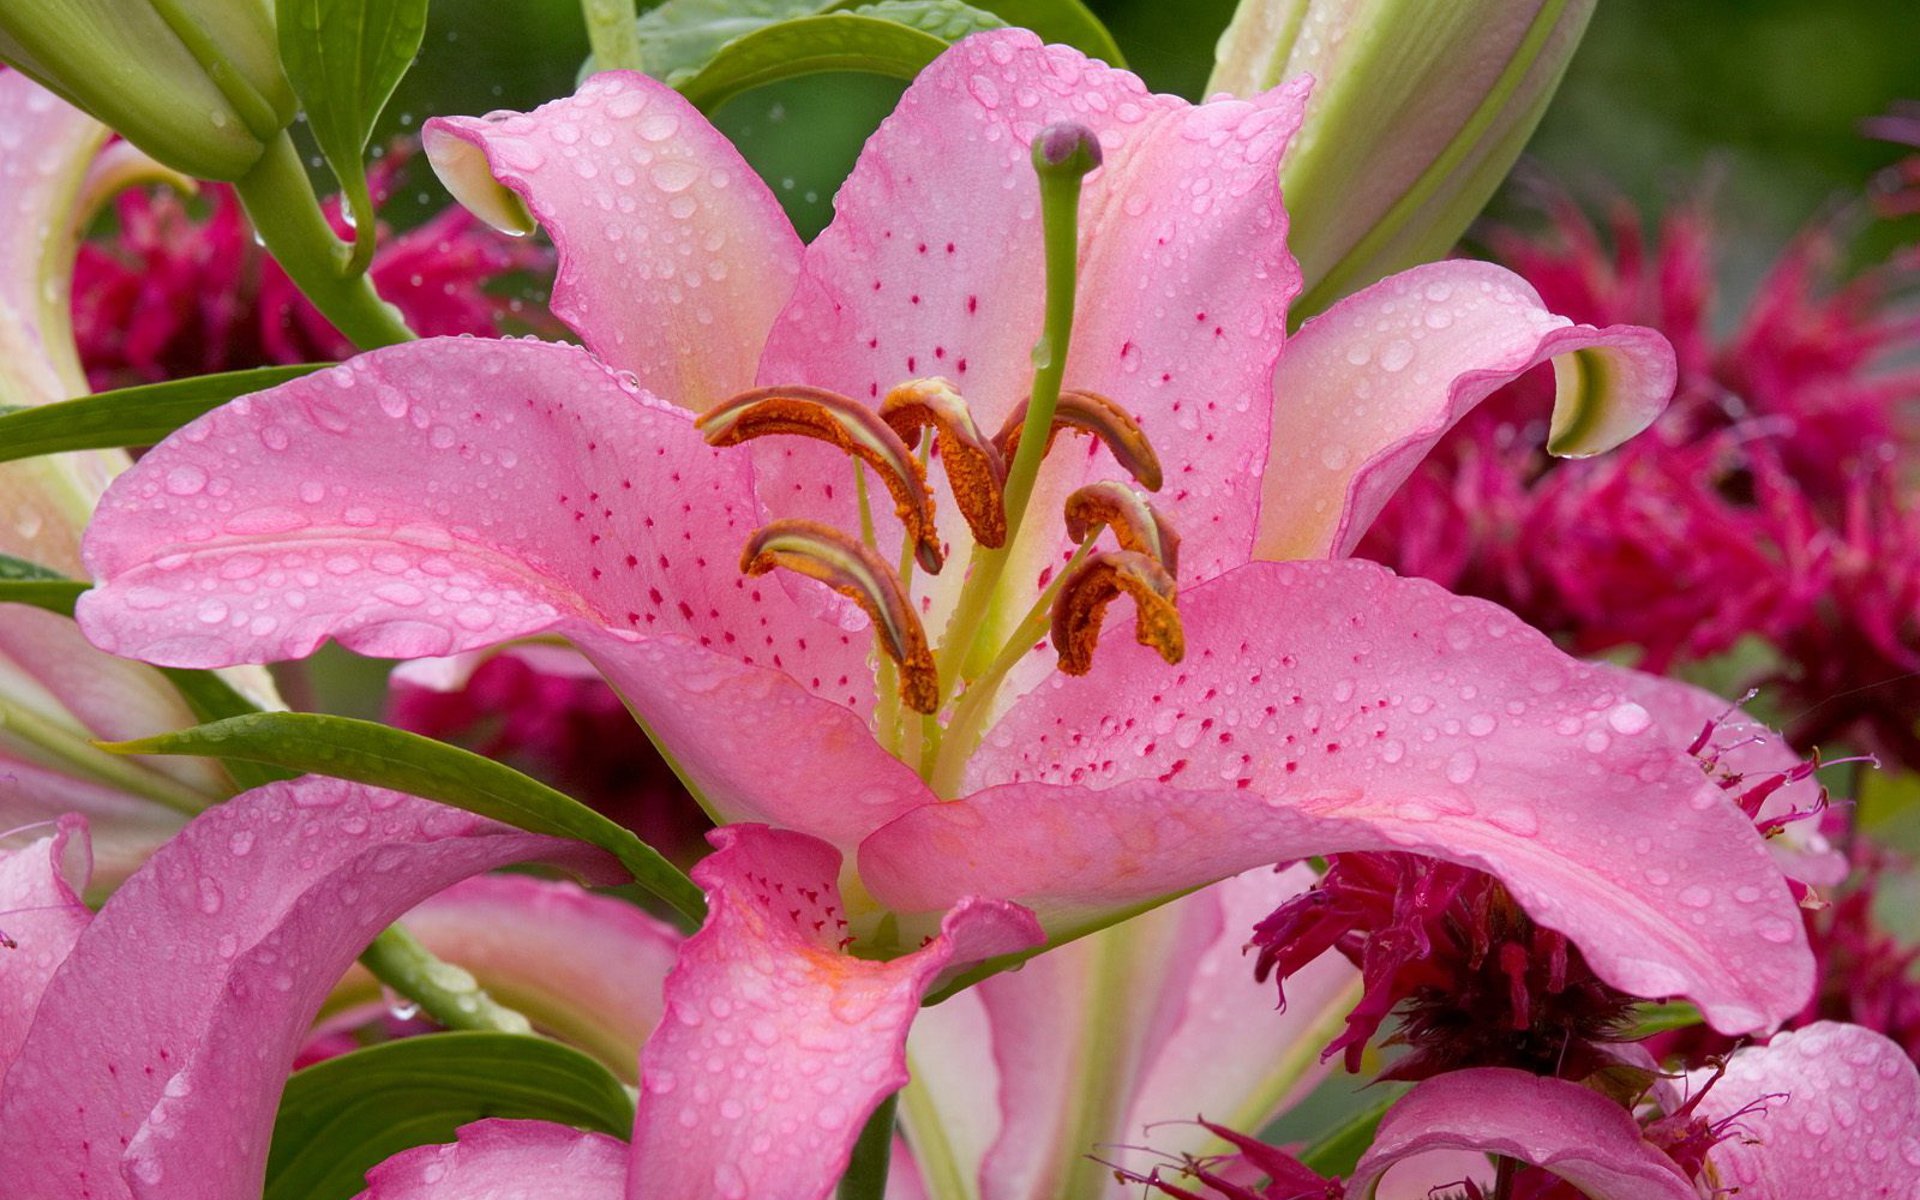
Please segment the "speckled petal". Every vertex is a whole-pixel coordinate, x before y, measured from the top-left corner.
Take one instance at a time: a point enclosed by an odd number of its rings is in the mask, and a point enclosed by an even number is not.
[[[1725,1076],[1709,1090],[1696,1112],[1711,1121],[1723,1120],[1753,1104],[1757,1109],[1737,1119],[1737,1134],[1716,1146],[1709,1156],[1720,1185],[1746,1196],[1800,1200],[1911,1200],[1920,1194],[1920,1074],[1899,1046],[1877,1032],[1847,1024],[1820,1022],[1775,1037],[1765,1047],[1741,1049],[1732,1058]]]
[[[367,1172],[368,1187],[355,1200],[561,1200],[621,1200],[627,1190],[627,1146],[616,1138],[546,1122],[495,1118],[471,1123],[458,1129],[456,1143],[420,1146],[399,1153]]]
[[[567,617],[644,636],[678,635],[723,655],[821,681],[820,694],[856,708],[871,700],[866,641],[799,611],[778,588],[745,580],[736,569],[739,549],[759,520],[746,458],[705,446],[687,414],[622,383],[578,347],[457,337],[393,347],[230,404],[178,431],[114,484],[88,534],[85,559],[98,584],[80,603],[81,626],[105,650],[166,665],[208,666],[303,657],[329,637],[366,654],[404,658],[443,656],[549,630]]]
[[[1673,349],[1655,330],[1625,324],[1596,329],[1553,315],[1525,280],[1493,264],[1459,260],[1425,265],[1397,274],[1343,301],[1303,327],[1289,344],[1275,378],[1275,414],[1255,554],[1268,560],[1338,556],[1349,554],[1388,499],[1446,430],[1496,389],[1533,367],[1554,358],[1559,383],[1548,446],[1557,453],[1584,457],[1611,448],[1649,425],[1671,397],[1677,376]]]
[[[465,876],[537,857],[593,872],[609,883],[621,876],[605,856],[577,843],[536,836],[430,802],[312,776],[252,791],[200,816],[109,899],[52,980],[0,1099],[0,1176],[38,1200],[177,1197],[187,1181],[196,1200],[251,1200],[259,1195],[276,1102],[295,1051],[328,989],[381,929],[427,896]]]
[[[874,404],[909,377],[944,376],[965,396],[980,427],[994,432],[1032,385],[1031,349],[1041,330],[1044,283],[1038,187],[1027,147],[1048,122],[1078,121],[1100,137],[1105,165],[1087,179],[1081,209],[1078,313],[1065,386],[1105,394],[1138,420],[1166,468],[1163,500],[1182,536],[1186,576],[1199,579],[1246,559],[1258,504],[1257,475],[1266,453],[1270,383],[1299,276],[1285,248],[1286,221],[1276,181],[1277,159],[1298,122],[1305,91],[1299,87],[1198,106],[1147,90],[1137,78],[1017,29],[969,37],[923,71],[870,142],[836,200],[836,220],[808,247],[801,285],[770,337],[761,383],[810,382]],[[1067,494],[1090,479],[1126,477],[1110,456],[1073,440],[1057,449],[1033,502],[1030,534],[1012,549],[1015,579],[1056,568],[1068,549],[1058,514]],[[775,511],[818,517],[851,529],[852,499],[846,470],[808,447],[769,446],[764,494]],[[928,630],[940,630],[961,571],[949,571],[934,590]],[[971,540],[944,493],[942,534],[957,548]],[[989,620],[1017,622],[1023,602]]]
[[[847,1164],[853,1143],[874,1106],[906,1081],[904,1042],[922,995],[945,969],[1034,945],[1041,935],[1030,914],[1005,903],[961,900],[943,920],[939,933],[918,950],[889,962],[864,961],[844,953],[844,910],[837,885],[840,854],[815,838],[755,826],[733,826],[711,834],[717,850],[693,869],[709,900],[709,921],[685,945],[666,989],[666,1016],[642,1052],[642,1085],[633,1145],[631,1200],[820,1200],[830,1194]]]
[[[859,872],[876,899],[901,913],[936,913],[961,894],[993,895],[1031,906],[1055,936],[1097,925],[1143,903],[1265,863],[1348,850],[1403,850],[1461,863],[1494,873],[1538,921],[1573,938],[1602,978],[1638,996],[1688,995],[1723,1032],[1745,1032],[1792,1015],[1812,989],[1812,962],[1792,897],[1752,826],[1609,678],[1567,657],[1509,613],[1359,561],[1249,565],[1182,597],[1189,655],[1171,670],[1150,650],[1117,640],[1103,644],[1089,677],[1056,680],[1016,704],[972,761],[965,799],[911,811],[862,843]]]
[[[25,1039],[44,989],[93,915],[80,899],[91,866],[85,819],[66,816],[50,823],[48,833],[14,849],[0,850],[0,935],[11,945],[0,945],[0,1085],[4,1085],[10,1066]]]
[[[1664,1153],[1644,1139],[1636,1122],[1620,1104],[1580,1085],[1505,1068],[1478,1068],[1447,1073],[1419,1084],[1384,1115],[1371,1148],[1361,1158],[1347,1184],[1349,1196],[1365,1197],[1393,1163],[1434,1150],[1463,1149],[1501,1155],[1544,1168],[1570,1183],[1593,1200],[1698,1200],[1692,1184]],[[1452,1181],[1434,1178],[1434,1186]]]
[[[758,822],[813,834],[848,852],[874,829],[935,797],[918,775],[879,745],[863,718],[809,691],[848,686],[848,677],[807,676],[797,680],[779,671],[734,661],[679,638],[633,639],[581,623],[562,629],[639,714],[683,779],[720,823]],[[829,628],[827,637],[844,636]]]
[[[449,888],[409,911],[400,923],[437,957],[471,972],[492,997],[525,1014],[540,1028],[590,1052],[631,1083],[641,1044],[661,1017],[661,987],[682,939],[679,932],[625,900],[593,894],[569,882],[502,874],[476,877]],[[358,965],[334,989],[327,1002],[328,1011],[381,1000],[378,982]]]
[[[424,147],[443,181],[482,218],[516,232],[518,212],[501,202],[501,185],[519,197],[552,238],[561,256],[551,306],[606,363],[634,373],[644,387],[673,403],[699,411],[748,386],[768,331],[794,285],[802,243],[769,190],[732,144],[674,90],[633,71],[596,74],[574,94],[526,114],[504,112],[482,117],[435,118],[423,128]]]
[[[1704,689],[1658,675],[1597,663],[1595,667],[1618,682],[1624,693],[1647,709],[1660,733],[1682,750],[1694,744],[1711,721],[1718,726],[1703,753],[1714,757],[1714,777],[1727,781],[1740,780],[1724,792],[1730,800],[1770,777],[1802,767],[1805,761],[1780,735],[1723,698]],[[1847,856],[1820,833],[1821,817],[1783,824],[1765,843],[1787,877],[1820,887],[1837,886],[1851,870]],[[1821,803],[1821,784],[1810,776],[1784,784],[1762,801],[1758,816],[1763,822],[1794,812],[1814,812]]]

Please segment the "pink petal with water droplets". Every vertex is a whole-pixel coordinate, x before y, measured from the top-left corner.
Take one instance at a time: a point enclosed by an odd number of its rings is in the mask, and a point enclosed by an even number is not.
[[[1714,757],[1713,774],[1721,780],[1740,780],[1724,792],[1729,800],[1775,776],[1801,768],[1806,761],[1780,735],[1718,695],[1686,683],[1625,668],[1596,663],[1596,669],[1611,674],[1627,697],[1644,706],[1661,733],[1683,750],[1694,744],[1711,721],[1717,726],[1702,754]],[[1781,825],[1766,844],[1786,876],[1815,886],[1830,887],[1843,882],[1851,868],[1845,853],[1835,848],[1820,831],[1821,820],[1818,816]],[[1784,784],[1762,801],[1757,818],[1766,822],[1795,812],[1816,812],[1821,804],[1821,784],[1811,776]]]
[[[502,184],[523,199],[554,241],[561,257],[551,306],[606,363],[633,372],[647,389],[675,404],[699,411],[751,385],[754,364],[797,274],[802,244],[770,191],[729,140],[674,90],[633,71],[596,74],[573,94],[525,114],[435,118],[424,126],[423,144],[441,178],[477,215],[510,229],[491,190]]]
[[[1690,759],[1631,716],[1611,679],[1568,657],[1505,611],[1357,561],[1250,565],[1182,596],[1188,655],[1177,670],[1126,638],[1108,638],[1084,679],[1057,678],[1016,705],[972,761],[965,799],[915,810],[878,831],[860,847],[860,874],[877,900],[901,913],[936,913],[962,894],[994,895],[1033,907],[1055,937],[1091,928],[1143,903],[1267,862],[1352,850],[1405,850],[1491,871],[1541,924],[1572,937],[1601,978],[1637,996],[1688,995],[1723,1032],[1748,1031],[1792,1015],[1812,989],[1812,961],[1791,895],[1753,829]]]
[[[888,962],[857,960],[843,950],[847,932],[839,889],[840,854],[818,839],[758,826],[732,826],[710,835],[717,850],[693,869],[709,900],[708,923],[686,943],[666,989],[666,1016],[645,1047],[633,1149],[633,1200],[817,1200],[833,1191],[868,1114],[906,1081],[904,1042],[922,996],[944,970],[1034,945],[1041,935],[1030,914],[1011,904],[966,899],[945,916],[937,935],[914,952]]]
[[[397,1154],[367,1172],[368,1187],[355,1200],[495,1200],[509,1196],[516,1200],[619,1200],[627,1193],[627,1146],[616,1138],[546,1122],[495,1118],[471,1123],[458,1129],[455,1143],[415,1147]]]
[[[506,874],[475,877],[447,889],[406,913],[400,924],[439,958],[470,971],[493,998],[526,1015],[539,1027],[591,1053],[631,1082],[641,1045],[660,1017],[662,984],[682,941],[679,932],[624,900],[591,894],[573,883]],[[329,1010],[379,1000],[379,984],[362,968],[355,966],[328,999]]]
[[[1416,267],[1375,284],[1307,323],[1292,340],[1275,377],[1276,410],[1255,554],[1267,560],[1343,556],[1351,552],[1387,500],[1447,429],[1496,389],[1556,355],[1562,388],[1556,399],[1550,445],[1559,453],[1584,456],[1610,448],[1649,425],[1671,397],[1677,376],[1673,349],[1657,331],[1637,326],[1586,327],[1550,313],[1524,279],[1492,264],[1459,260]]]
[[[645,636],[677,635],[732,657],[820,681],[821,695],[856,708],[871,697],[866,640],[806,616],[776,587],[740,576],[737,554],[759,519],[746,458],[708,447],[684,412],[625,386],[575,346],[481,339],[434,339],[386,349],[223,407],[175,433],[111,488],[87,537],[86,559],[99,585],[80,602],[81,625],[103,649],[168,665],[207,666],[302,657],[330,636],[363,653],[400,658],[444,656],[550,630],[568,617]]]
[[[809,833],[848,851],[869,833],[899,815],[935,799],[920,777],[881,747],[862,718],[805,690],[804,684],[846,686],[846,680],[809,676],[798,682],[781,672],[735,662],[680,639],[658,638],[635,641],[580,624],[565,631],[637,711],[689,786],[720,823],[759,822]]]
[[[0,934],[7,942],[0,945],[0,1085],[4,1084],[10,1066],[25,1039],[44,990],[93,915],[79,898],[87,883],[90,860],[86,820],[77,816],[64,816],[51,823],[51,831],[16,849],[0,851]]]
[[[53,979],[0,1098],[0,1175],[40,1200],[176,1196],[187,1180],[197,1200],[246,1200],[259,1194],[277,1098],[296,1050],[327,991],[379,931],[428,895],[471,874],[538,857],[614,881],[623,876],[602,853],[572,842],[527,833],[427,801],[324,778],[312,777],[255,790],[201,815],[110,898]]]
[[[1447,1073],[1419,1084],[1385,1113],[1368,1152],[1362,1156],[1347,1184],[1350,1196],[1365,1197],[1391,1165],[1409,1157],[1436,1150],[1465,1149],[1501,1155],[1549,1170],[1596,1200],[1698,1200],[1692,1184],[1668,1156],[1645,1140],[1632,1116],[1616,1102],[1576,1084],[1504,1068],[1476,1068]],[[1434,1178],[1431,1186],[1451,1182]]]
[[[836,200],[836,220],[807,249],[801,285],[772,333],[758,377],[763,384],[809,382],[873,403],[908,377],[945,376],[965,395],[981,428],[991,436],[1032,385],[1031,347],[1042,329],[1043,249],[1030,141],[1049,122],[1078,121],[1100,137],[1106,164],[1087,179],[1081,207],[1078,315],[1064,384],[1106,395],[1137,418],[1161,457],[1187,575],[1199,579],[1246,559],[1258,504],[1257,475],[1266,453],[1270,382],[1299,275],[1285,248],[1286,221],[1276,181],[1279,156],[1299,120],[1304,89],[1286,86],[1256,98],[1200,105],[1149,92],[1138,79],[1019,29],[966,38],[920,74],[866,148]],[[1059,507],[1069,491],[1090,479],[1125,477],[1109,455],[1074,438],[1057,450],[1032,504],[1031,529],[1014,550],[1013,579],[1058,569],[1067,548]],[[776,511],[817,515],[852,529],[852,496],[844,468],[809,446],[766,448],[764,496]],[[953,570],[933,593],[929,629],[941,627],[962,571]],[[943,535],[956,547],[971,541],[944,501]],[[994,618],[1016,621],[1024,603]]]
[[[1775,1037],[1764,1047],[1745,1048],[1733,1054],[1726,1075],[1709,1089],[1696,1112],[1712,1122],[1724,1120],[1753,1104],[1755,1110],[1737,1118],[1734,1135],[1718,1144],[1708,1155],[1721,1186],[1764,1200],[1851,1200],[1869,1197],[1907,1200],[1920,1195],[1920,1074],[1900,1047],[1879,1033],[1858,1026],[1823,1021]],[[1703,1072],[1689,1080],[1700,1087]]]

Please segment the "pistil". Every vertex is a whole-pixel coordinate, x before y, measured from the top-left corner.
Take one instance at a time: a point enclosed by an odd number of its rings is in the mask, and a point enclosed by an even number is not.
[[[1075,302],[1078,248],[1078,209],[1084,177],[1101,164],[1102,154],[1097,138],[1085,126],[1061,122],[1042,130],[1032,145],[1032,161],[1039,179],[1046,276],[1044,329],[1033,351],[1034,376],[1021,437],[1008,464],[1004,496],[1009,545],[998,549],[977,547],[938,658],[943,689],[951,689],[975,649],[986,611],[997,591],[1011,546],[1017,539],[1053,429],[1070,344]]]

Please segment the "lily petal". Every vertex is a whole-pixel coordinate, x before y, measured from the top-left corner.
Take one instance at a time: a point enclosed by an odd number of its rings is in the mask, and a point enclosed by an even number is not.
[[[915,810],[878,831],[860,847],[860,874],[877,900],[902,913],[937,912],[961,894],[997,895],[1033,907],[1055,939],[1087,931],[1147,902],[1265,863],[1349,850],[1411,850],[1493,873],[1539,923],[1573,938],[1601,978],[1636,996],[1688,995],[1724,1033],[1749,1031],[1791,1016],[1811,991],[1814,967],[1791,895],[1749,821],[1623,697],[1612,679],[1567,657],[1509,613],[1362,562],[1252,564],[1191,591],[1183,604],[1190,655],[1177,673],[1150,651],[1118,640],[1102,646],[1091,676],[1057,680],[1017,703],[973,760],[965,799]]]
[[[471,1123],[458,1129],[455,1143],[415,1147],[394,1156],[367,1172],[368,1187],[355,1200],[482,1200],[509,1195],[518,1200],[619,1200],[627,1194],[627,1147],[619,1139],[547,1122],[496,1118]]]
[[[14,850],[0,851],[0,934],[9,944],[0,947],[0,1086],[25,1039],[46,986],[93,915],[81,901],[90,867],[86,821],[78,816],[64,816],[53,823],[53,832]]]
[[[435,338],[394,347],[229,404],[176,433],[115,483],[87,537],[85,557],[99,585],[80,601],[81,624],[101,647],[167,665],[204,666],[303,657],[330,636],[361,652],[388,657],[438,657],[547,631],[569,617],[646,636],[677,635],[738,659],[782,668],[838,703],[859,707],[871,698],[865,641],[805,615],[780,590],[743,581],[734,560],[758,519],[746,459],[707,447],[685,413],[621,383],[585,352],[562,344]]]
[[[1305,89],[1285,86],[1250,100],[1191,105],[1177,97],[1150,94],[1138,78],[1016,29],[966,38],[921,73],[870,141],[836,200],[836,219],[807,249],[802,283],[773,331],[758,375],[763,384],[806,382],[874,403],[907,378],[945,376],[966,399],[980,428],[995,430],[1032,387],[1031,347],[1043,324],[1043,241],[1028,144],[1048,122],[1077,121],[1100,137],[1106,165],[1087,179],[1081,206],[1078,314],[1065,386],[1104,394],[1136,418],[1159,453],[1180,524],[1187,574],[1198,579],[1245,559],[1259,500],[1254,481],[1266,452],[1269,385],[1300,276],[1285,248],[1286,222],[1276,181],[1278,159],[1300,118]],[[852,527],[844,470],[807,446],[782,446],[761,456],[770,464],[763,492],[774,509]],[[1106,454],[1068,456],[1063,448],[1033,502],[1032,529],[1012,550],[1022,576],[1058,567],[1066,542],[1056,516],[1067,494],[1085,482],[1126,475]],[[938,630],[962,571],[940,579],[927,625]],[[968,531],[943,502],[943,532],[955,546],[968,544]]]
[[[620,874],[601,853],[573,842],[532,835],[423,800],[312,776],[258,789],[202,814],[111,897],[53,978],[0,1098],[0,1174],[23,1192],[46,1200],[173,1195],[186,1179],[203,1200],[244,1200],[259,1193],[277,1097],[300,1041],[329,987],[382,928],[427,896],[465,876],[537,857],[614,879]]]
[[[1712,1086],[1700,1103],[1699,1115],[1716,1122],[1736,1117],[1735,1134],[1712,1149],[1709,1159],[1720,1187],[1767,1200],[1853,1200],[1860,1197],[1909,1197],[1920,1172],[1920,1073],[1900,1047],[1879,1033],[1855,1025],[1819,1022],[1775,1037],[1766,1046],[1742,1049],[1732,1056],[1725,1076]]]
[[[661,1017],[661,988],[682,939],[678,931],[622,900],[594,895],[572,883],[505,874],[480,876],[450,887],[407,913],[401,924],[437,957],[469,971],[495,1000],[528,1016],[538,1026],[591,1053],[632,1082],[641,1044]],[[379,984],[358,965],[334,989],[326,1005],[330,1011],[379,1001]]]
[[[1822,786],[1811,776],[1796,779],[1791,776],[1807,762],[1779,735],[1716,694],[1673,679],[1598,662],[1595,667],[1618,682],[1625,694],[1646,708],[1656,728],[1682,748],[1691,747],[1712,723],[1718,730],[1701,753],[1714,755],[1713,772],[1718,776],[1743,780],[1725,792],[1730,799],[1774,776],[1787,775],[1790,780],[1762,801],[1757,816],[1762,822],[1797,812],[1815,812],[1821,806]],[[1819,817],[1781,825],[1766,843],[1781,871],[1791,879],[1828,888],[1843,882],[1851,868],[1846,855],[1821,834]]]
[[[1477,1068],[1448,1073],[1418,1084],[1383,1116],[1371,1148],[1362,1156],[1347,1186],[1349,1195],[1365,1200],[1392,1164],[1421,1153],[1455,1148],[1501,1155],[1549,1170],[1595,1200],[1698,1200],[1692,1184],[1667,1155],[1645,1140],[1632,1116],[1617,1103],[1577,1084],[1504,1068]]]
[[[1671,397],[1678,374],[1672,348],[1658,332],[1639,326],[1584,327],[1550,313],[1529,284],[1502,267],[1464,260],[1430,264],[1395,275],[1348,298],[1304,326],[1292,341],[1275,377],[1276,415],[1255,553],[1265,559],[1340,557],[1349,554],[1388,499],[1446,430],[1500,386],[1552,358],[1559,381],[1548,447],[1555,453],[1585,457],[1608,449],[1648,426]]]
[[[528,114],[504,112],[484,117],[434,118],[423,129],[423,144],[439,176],[474,213],[512,234],[531,232],[498,189],[509,188],[548,231],[560,255],[551,308],[609,365],[632,372],[654,394],[698,412],[751,385],[754,363],[798,272],[801,243],[773,195],[732,144],[674,90],[634,71],[594,75],[571,97],[555,100]]]
[[[939,934],[918,950],[889,962],[858,961],[845,953],[846,921],[838,886],[840,853],[816,838],[757,826],[731,826],[710,835],[717,850],[694,868],[694,878],[709,894],[709,921],[686,944],[666,987],[666,1016],[645,1047],[629,1195],[638,1200],[743,1200],[817,1200],[833,1191],[869,1113],[907,1080],[903,1046],[924,992],[949,968],[1032,946],[1042,936],[1030,914],[1011,904],[963,899],[943,920]]]

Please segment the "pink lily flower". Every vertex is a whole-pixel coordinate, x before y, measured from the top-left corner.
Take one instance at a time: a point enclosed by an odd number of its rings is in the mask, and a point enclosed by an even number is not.
[[[587,346],[454,339],[399,346],[225,407],[168,439],[107,496],[86,547],[95,579],[80,616],[98,645],[156,662],[198,665],[304,656],[326,638],[395,658],[459,654],[526,637],[564,636],[613,682],[718,821],[723,849],[697,869],[716,909],[674,976],[727,1011],[884,986],[886,1004],[826,1004],[813,1037],[859,1094],[825,1106],[750,1048],[717,1056],[742,1068],[725,1088],[690,1085],[685,1063],[713,1055],[693,1023],[664,1023],[645,1053],[629,1194],[824,1196],[869,1110],[904,1078],[899,1052],[915,1002],[955,963],[1077,937],[1200,885],[1275,861],[1340,850],[1409,850],[1488,870],[1541,922],[1573,939],[1607,982],[1636,995],[1688,995],[1722,1030],[1758,1030],[1799,1006],[1811,969],[1790,894],[1752,826],[1612,676],[1572,661],[1506,614],[1357,562],[1264,560],[1344,553],[1435,437],[1504,379],[1559,356],[1555,448],[1593,453],[1644,427],[1673,385],[1671,351],[1647,330],[1574,326],[1546,312],[1520,280],[1486,264],[1437,263],[1364,290],[1285,341],[1285,307],[1298,285],[1273,174],[1304,89],[1198,106],[1148,94],[1135,78],[1011,31],[967,40],[922,74],[861,157],[827,233],[804,249],[734,149],[672,92],[635,75],[608,74],[535,113],[432,122],[427,151],[469,206],[505,225],[546,224],[562,255],[554,306]],[[1090,128],[1105,152],[1082,207],[1079,326],[1059,356],[1082,423],[1104,427],[1114,452],[1056,456],[994,558],[900,585],[889,566],[857,579],[855,542],[812,531],[787,555],[857,593],[870,616],[735,570],[766,509],[859,528],[861,489],[843,459],[811,443],[731,452],[721,404],[755,383],[824,407],[898,495],[904,521],[869,510],[876,545],[908,531],[923,572],[970,539],[979,474],[930,519],[903,443],[859,408],[895,390],[949,416],[939,463],[991,461],[980,438],[1019,406],[1042,307],[1042,237],[1028,144],[1062,119]],[[1084,678],[1053,673],[1028,610],[1058,578],[1087,591],[1102,570],[1139,603],[1147,646],[1101,642]],[[1077,553],[1049,519],[1081,485],[1150,476],[1156,460],[1181,543],[1176,588],[1166,537],[1113,515],[1155,561]],[[577,1134],[497,1138],[473,1168],[580,1151]],[[789,873],[812,889],[799,928],[752,877]],[[823,1129],[802,1157],[751,1147],[781,1121]],[[1061,650],[1094,652],[1089,603],[1067,611]],[[685,1111],[713,1140],[692,1148],[660,1115]],[[783,419],[827,431],[820,409],[792,403]],[[925,633],[947,628],[939,661]]]
[[[77,809],[94,819],[95,882],[108,887],[123,878],[190,815],[232,793],[232,782],[216,764],[116,759],[92,747],[91,739],[136,737],[193,724],[195,714],[157,670],[97,652],[67,618],[24,605],[0,603],[0,831],[36,824]],[[94,212],[120,188],[156,180],[186,183],[123,143],[107,147],[108,129],[15,71],[0,69],[0,283],[0,405],[30,406],[86,394],[67,309],[75,243]],[[0,464],[0,553],[72,577],[85,576],[79,551],[81,531],[110,480],[132,461],[122,450],[79,452]],[[265,701],[273,695],[265,674],[252,668],[234,680]]]

